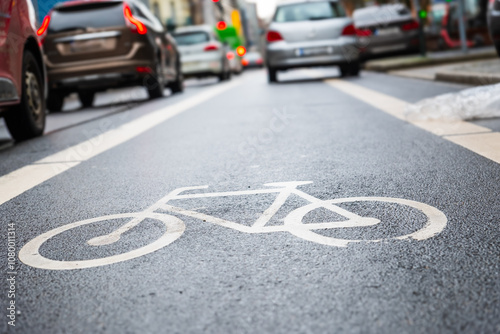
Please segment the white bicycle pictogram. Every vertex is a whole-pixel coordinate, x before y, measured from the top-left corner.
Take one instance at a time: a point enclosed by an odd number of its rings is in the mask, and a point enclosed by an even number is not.
[[[392,239],[401,240],[406,239],[423,240],[428,239],[442,232],[447,223],[447,219],[443,212],[429,205],[405,199],[378,197],[359,197],[322,200],[297,189],[300,186],[309,184],[313,182],[283,182],[265,184],[263,189],[228,192],[200,193],[192,193],[192,191],[207,189],[208,186],[187,187],[176,189],[142,212],[118,214],[99,217],[68,224],[49,231],[31,240],[20,249],[19,257],[22,262],[33,267],[52,270],[65,270],[89,268],[107,265],[133,259],[156,251],[168,245],[181,237],[185,230],[185,225],[182,220],[168,213],[195,218],[242,232],[254,234],[265,233],[288,232],[300,238],[313,242],[329,246],[346,247],[349,243],[368,242],[379,242]],[[166,230],[162,236],[148,245],[125,253],[91,260],[65,261],[49,259],[40,254],[40,248],[47,240],[69,230],[90,224],[125,218],[130,219],[127,223],[110,233],[87,241],[87,245],[94,246],[110,245],[118,241],[121,235],[137,226],[146,219],[158,220],[165,225]],[[425,215],[427,220],[423,227],[409,234],[385,239],[371,240],[349,240],[326,236],[316,232],[321,230],[372,226],[382,223],[379,219],[361,216],[342,208],[337,204],[353,202],[378,202],[396,204],[416,209]],[[276,199],[259,217],[251,226],[241,224],[202,213],[173,206],[168,203],[173,200],[180,200],[266,194],[278,193]],[[285,203],[291,195],[296,195],[311,203],[291,211],[284,219],[282,225],[268,225],[270,221]],[[329,210],[347,219],[342,221],[314,223],[303,223],[304,215],[320,207]]]

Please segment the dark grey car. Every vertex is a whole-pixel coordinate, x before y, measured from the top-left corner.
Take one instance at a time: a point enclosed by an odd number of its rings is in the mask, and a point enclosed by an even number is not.
[[[353,15],[354,22],[364,51],[362,56],[367,58],[397,52],[419,52],[419,37],[418,33],[419,25],[412,16],[410,11],[406,6],[399,4],[394,5],[389,5],[373,6],[356,10]]]

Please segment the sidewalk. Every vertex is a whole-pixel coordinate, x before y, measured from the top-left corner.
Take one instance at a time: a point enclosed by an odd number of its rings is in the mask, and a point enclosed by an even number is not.
[[[479,49],[472,49],[465,54],[458,50],[444,52],[430,53],[425,57],[416,56],[392,58],[370,61],[366,63],[365,69],[374,71],[385,72],[395,75],[420,79],[442,81],[473,85],[486,85],[500,83],[500,60],[493,48],[483,48]]]
[[[459,62],[489,59],[498,57],[493,47],[484,47],[471,49],[466,53],[464,53],[460,50],[453,50],[438,52],[430,52],[424,57],[417,55],[387,58],[367,61],[365,65],[365,69],[368,70],[381,72],[426,66],[437,65],[441,65]]]

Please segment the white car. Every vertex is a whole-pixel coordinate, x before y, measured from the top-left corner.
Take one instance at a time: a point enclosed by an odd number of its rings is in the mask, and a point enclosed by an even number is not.
[[[231,69],[230,62],[227,56],[229,49],[226,45],[221,42],[214,32],[212,27],[205,25],[193,26],[178,28],[173,35],[177,43],[181,56],[182,70],[184,77],[199,77],[216,76],[222,81],[230,79],[231,75]]]

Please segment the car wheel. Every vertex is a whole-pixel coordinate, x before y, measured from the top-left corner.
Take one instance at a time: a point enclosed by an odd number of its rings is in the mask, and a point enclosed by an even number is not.
[[[348,76],[350,72],[349,70],[349,66],[347,65],[341,65],[339,66],[341,77],[346,77]]]
[[[271,83],[276,83],[278,81],[277,78],[277,70],[271,67],[268,67],[268,81]]]
[[[90,91],[79,91],[78,94],[79,99],[83,107],[86,108],[92,107],[94,101],[95,93],[96,92]]]
[[[47,102],[47,109],[51,112],[59,112],[63,109],[65,95],[62,93],[58,91],[50,90],[48,95]]]
[[[156,66],[156,70],[154,75],[147,76],[144,80],[144,85],[148,91],[148,95],[150,99],[155,99],[160,98],[164,96],[164,89],[163,76],[161,67],[161,63],[158,61]]]
[[[38,64],[35,57],[31,52],[26,50],[23,56],[22,73],[22,93],[19,105],[12,107],[5,116],[5,122],[10,133],[16,141],[20,141],[42,135],[45,127],[46,112],[44,94],[44,81]]]
[[[176,81],[175,81],[169,85],[169,87],[171,90],[173,94],[175,94],[180,93],[184,91],[184,77],[181,70],[181,66],[179,62],[177,62],[176,70],[177,72]]]
[[[500,41],[496,41],[495,43],[494,41],[494,44],[496,51],[499,57],[500,55]]]
[[[354,62],[349,65],[349,74],[353,76],[359,76],[360,69],[360,65],[359,62]]]

